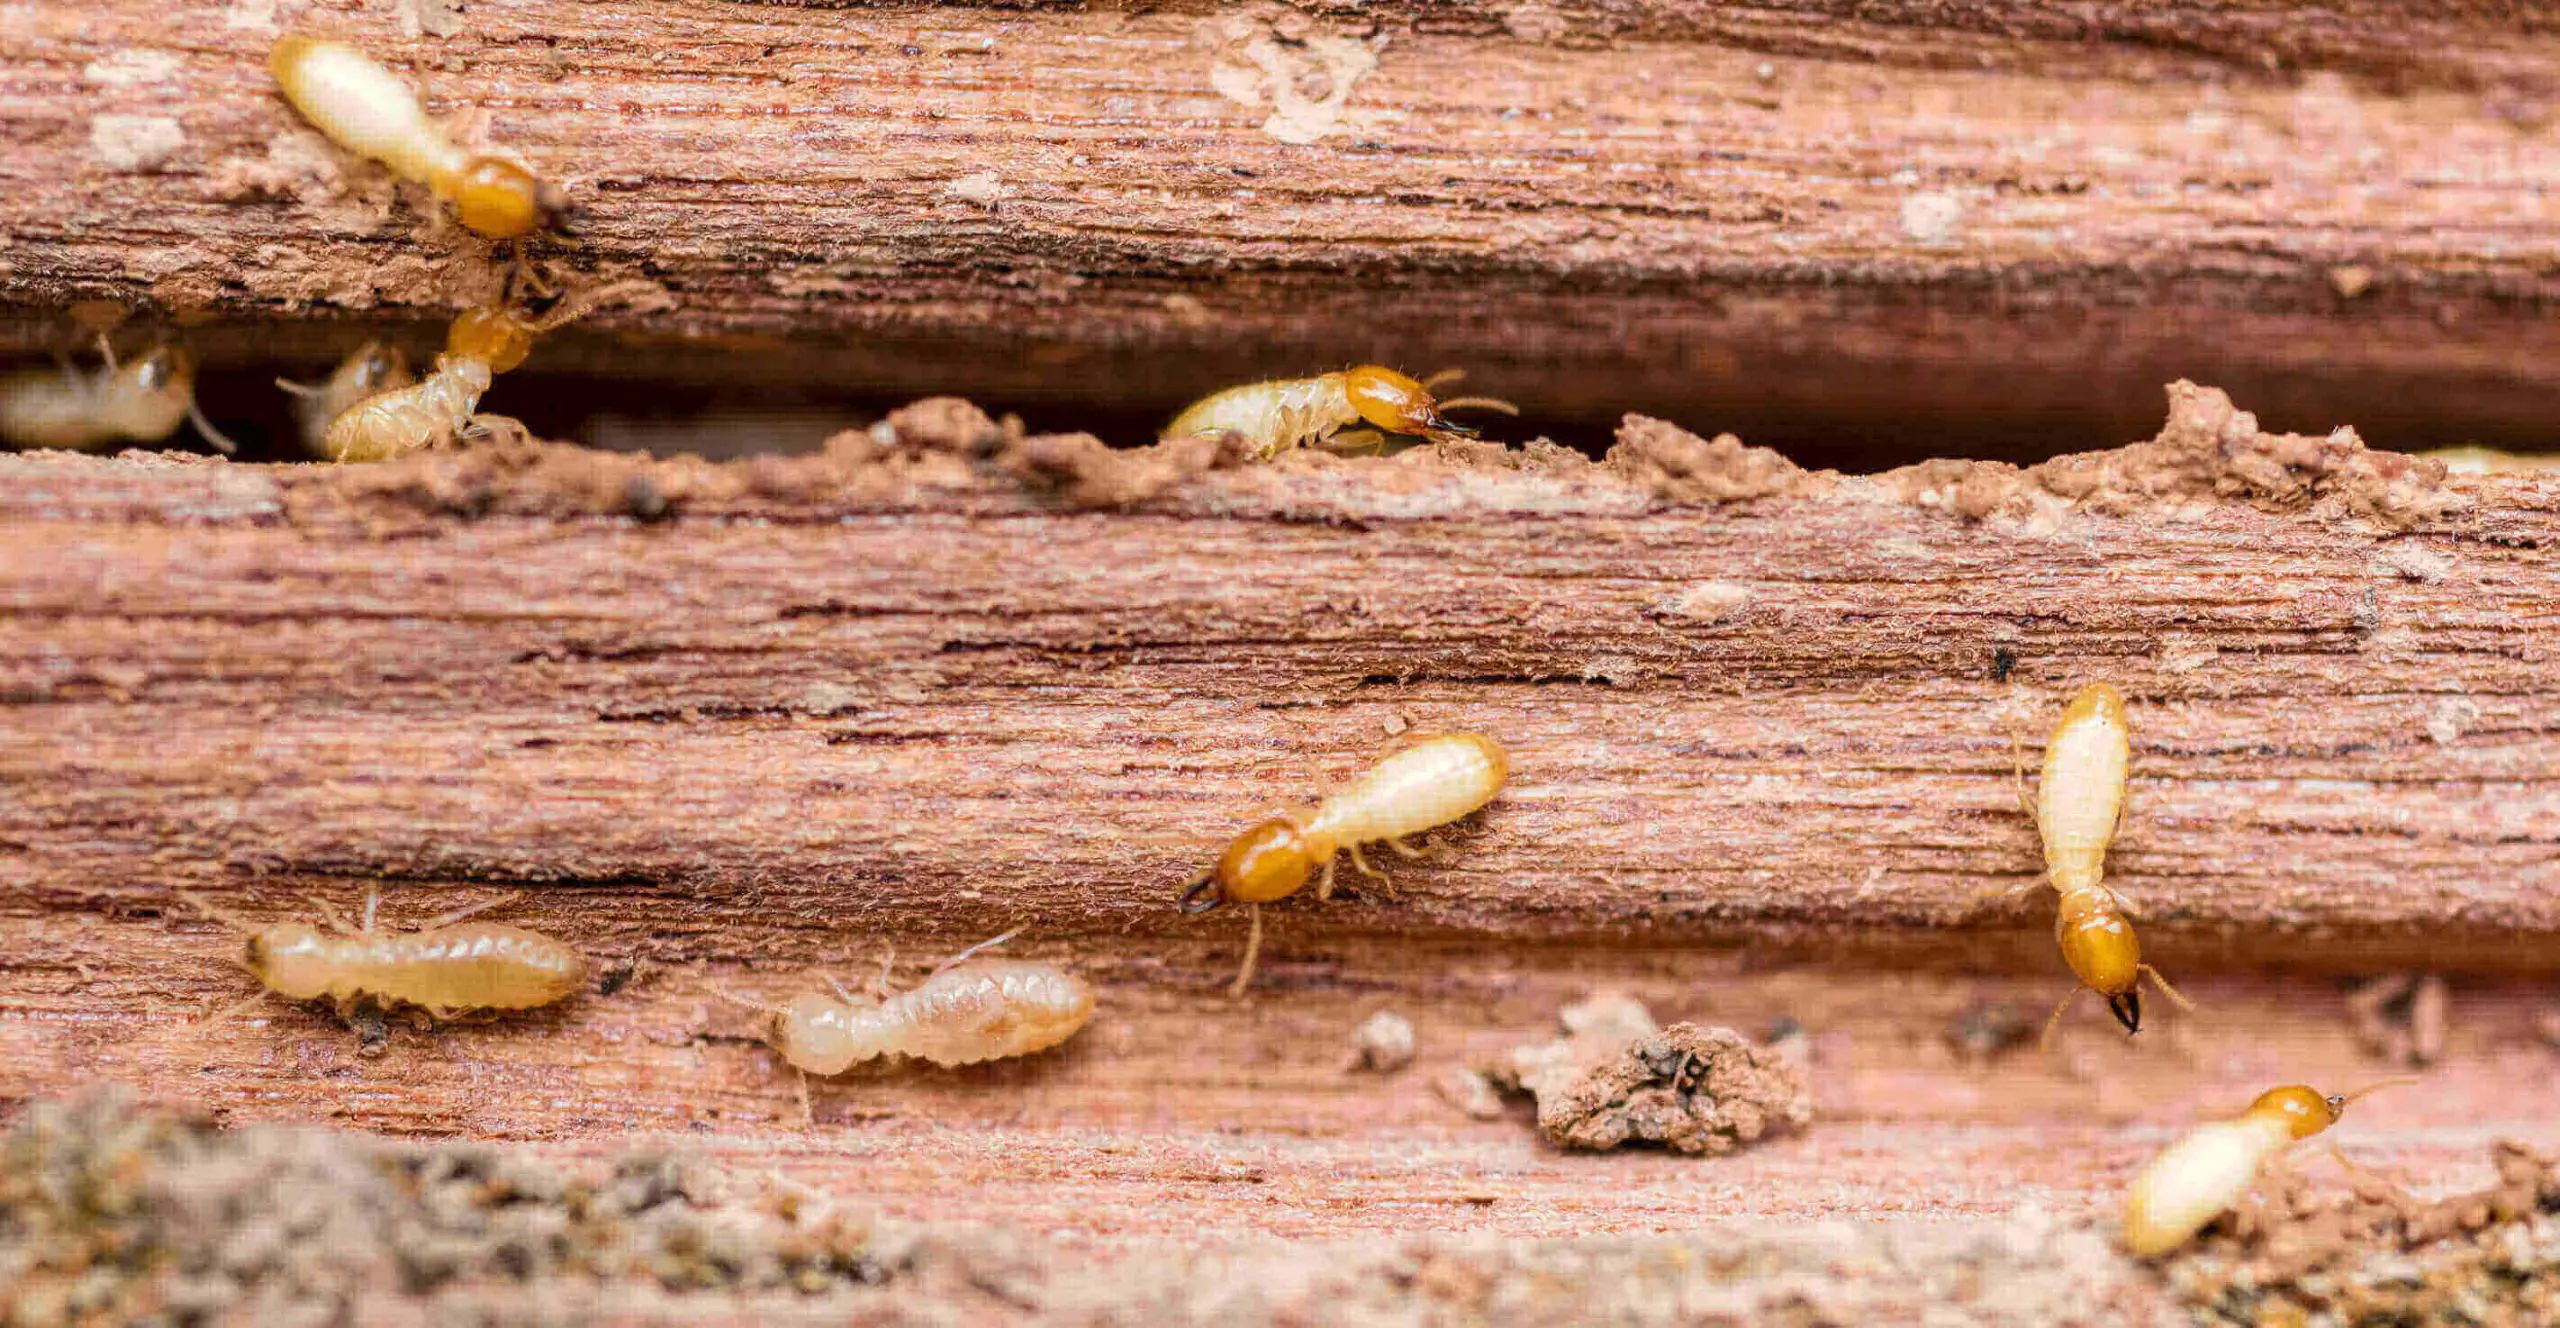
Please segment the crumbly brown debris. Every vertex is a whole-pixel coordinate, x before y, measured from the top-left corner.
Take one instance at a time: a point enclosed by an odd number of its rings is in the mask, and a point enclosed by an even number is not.
[[[1604,994],[1565,1009],[1565,1037],[1515,1049],[1509,1065],[1492,1073],[1498,1085],[1536,1098],[1540,1130],[1553,1142],[1565,1148],[1603,1150],[1630,1143],[1658,1145],[1687,1153],[1723,1154],[1775,1132],[1806,1126],[1812,1117],[1810,1088],[1801,1069],[1773,1049],[1755,1044],[1730,1029],[1678,1024],[1656,1030],[1643,1006],[1627,997]]]

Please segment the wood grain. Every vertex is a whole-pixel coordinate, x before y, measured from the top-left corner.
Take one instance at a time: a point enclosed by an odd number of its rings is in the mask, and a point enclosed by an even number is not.
[[[1767,440],[1887,448],[1918,435],[2021,456],[2054,419],[2134,430],[2166,377],[2209,376],[2299,428],[2353,418],[2385,440],[2535,442],[2552,378],[2560,37],[2514,6],[1416,5],[1235,10],[499,3],[303,15],[256,4],[76,5],[43,0],[0,21],[0,217],[7,300],[24,310],[87,298],[148,303],[183,313],[438,316],[493,289],[498,267],[431,209],[329,151],[271,94],[260,59],[284,22],[358,39],[422,81],[438,109],[476,108],[487,137],[567,184],[584,212],[553,257],[574,272],[659,279],[677,303],[604,316],[618,333],[686,337],[694,353],[631,361],[628,342],[559,349],[559,368],[979,395],[1149,417],[1217,384],[1354,358],[1466,366],[1544,418],[1603,423],[1624,408],[1734,425]],[[217,340],[222,355],[254,359],[258,342]]]

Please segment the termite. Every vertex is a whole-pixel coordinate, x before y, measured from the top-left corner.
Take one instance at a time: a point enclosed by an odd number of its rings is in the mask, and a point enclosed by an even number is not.
[[[445,347],[428,377],[411,385],[379,392],[340,413],[321,434],[321,450],[338,462],[378,461],[449,444],[494,422],[521,429],[513,420],[474,414],[496,374],[516,369],[529,355],[535,338],[574,320],[605,301],[656,286],[637,280],[613,284],[572,297],[537,319],[502,305],[464,311],[450,326]]]
[[[1062,1044],[1091,1022],[1096,994],[1087,980],[1053,963],[977,958],[982,952],[1010,941],[1018,930],[984,941],[939,964],[921,983],[901,993],[888,992],[886,962],[873,1000],[863,1001],[827,978],[832,994],[806,992],[777,1007],[711,987],[712,995],[766,1015],[764,1036],[786,1062],[805,1075],[832,1076],[863,1062],[898,1054],[949,1068],[1033,1054]]]
[[[2382,1088],[2414,1080],[2389,1080],[2344,1096],[2326,1096],[2299,1084],[2261,1093],[2239,1117],[2202,1124],[2163,1151],[2136,1177],[2127,1195],[2123,1234],[2128,1249],[2139,1258],[2163,1255],[2183,1245],[2214,1218],[2235,1206],[2269,1161],[2295,1143],[2319,1134],[2336,1123],[2349,1103]]]
[[[2489,475],[2560,471],[2560,454],[2521,454],[2475,445],[2422,450],[2416,456],[2444,461],[2449,474]]]
[[[392,935],[375,931],[378,892],[369,892],[361,929],[350,928],[327,901],[314,899],[331,931],[300,921],[257,926],[218,910],[190,892],[179,895],[209,917],[246,934],[240,961],[268,993],[292,1001],[329,1000],[344,1018],[361,999],[419,1007],[438,1020],[476,1011],[529,1009],[559,1001],[578,989],[585,970],[584,958],[563,942],[519,926],[463,920],[521,897],[509,895],[441,915],[414,931]]]
[[[2128,1033],[2139,1032],[2141,1011],[2138,981],[2144,975],[2183,1009],[2193,1006],[2142,959],[2122,892],[2102,884],[2105,856],[2123,818],[2131,756],[2130,727],[2123,696],[2107,683],[2084,686],[2066,708],[2047,745],[2035,800],[2027,800],[2022,762],[2017,777],[2020,803],[2040,831],[2050,886],[2057,892],[2056,938],[2064,959],[2081,983],[2063,998],[2044,1027],[2047,1039],[2082,989],[2099,993]]]
[[[1323,798],[1311,813],[1270,818],[1242,832],[1226,848],[1211,871],[1191,883],[1177,901],[1183,912],[1198,915],[1234,901],[1250,906],[1249,940],[1231,995],[1240,997],[1251,981],[1261,942],[1260,905],[1297,893],[1321,868],[1317,899],[1329,899],[1334,889],[1337,854],[1346,851],[1362,874],[1381,878],[1360,853],[1362,844],[1383,843],[1406,859],[1420,856],[1401,838],[1461,819],[1493,801],[1508,774],[1508,757],[1498,741],[1479,732],[1455,732],[1416,737],[1387,754],[1358,783]]]
[[[65,361],[57,373],[34,372],[17,376],[0,385],[0,436],[16,447],[92,451],[124,443],[159,443],[169,438],[184,422],[191,422],[208,442],[226,455],[236,451],[235,445],[203,416],[194,396],[194,362],[182,348],[166,344],[155,345],[136,359],[119,364],[104,334],[97,341],[103,367],[85,374]]]
[[[1479,430],[1448,420],[1446,411],[1479,407],[1518,415],[1512,403],[1485,396],[1436,401],[1430,389],[1461,376],[1451,369],[1422,382],[1383,366],[1363,365],[1310,378],[1265,381],[1224,389],[1199,400],[1181,412],[1163,434],[1170,438],[1231,433],[1245,439],[1258,459],[1269,459],[1296,447],[1324,445],[1349,446],[1383,442],[1384,435],[1416,435],[1436,442],[1476,436]],[[1338,437],[1344,429],[1364,424],[1371,427]]]
[[[350,354],[326,379],[317,384],[305,384],[279,378],[276,385],[294,397],[294,411],[306,449],[315,456],[329,456],[326,439],[330,426],[354,406],[382,393],[410,387],[418,381],[405,354],[383,342],[372,339]]]
[[[494,155],[470,153],[454,144],[428,116],[414,92],[387,69],[356,48],[343,43],[290,34],[280,38],[271,50],[269,67],[287,100],[310,122],[343,148],[383,164],[404,178],[421,184],[454,206],[463,226],[495,240],[530,233],[557,209],[555,194],[519,165]]]

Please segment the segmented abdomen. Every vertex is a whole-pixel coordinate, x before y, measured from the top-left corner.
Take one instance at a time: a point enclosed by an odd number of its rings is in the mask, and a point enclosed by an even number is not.
[[[441,357],[435,373],[415,385],[378,394],[349,410],[329,425],[323,440],[326,453],[340,463],[384,460],[452,441],[466,426],[493,377],[486,366],[469,358]]]
[[[1261,458],[1320,441],[1359,419],[1349,400],[1341,374],[1333,373],[1305,379],[1265,381],[1222,390],[1189,406],[1164,433],[1170,438],[1227,432],[1237,433],[1250,441]]]
[[[1356,844],[1413,834],[1463,818],[1493,800],[1507,774],[1507,755],[1498,743],[1484,734],[1464,732],[1429,736],[1389,754],[1353,786],[1327,799],[1308,826],[1309,836],[1344,844]]]
[[[575,990],[583,977],[584,959],[561,941],[520,927],[475,921],[425,932],[340,938],[334,959],[343,974],[328,994],[341,1000],[363,996],[444,1010],[532,1008],[562,999]]]
[[[1048,963],[993,960],[968,963],[936,975],[914,989],[890,998],[875,1012],[886,1049],[946,1066],[964,1065],[1037,1052],[1065,1041],[1090,1021],[1094,1007],[1094,992],[1084,979]]]

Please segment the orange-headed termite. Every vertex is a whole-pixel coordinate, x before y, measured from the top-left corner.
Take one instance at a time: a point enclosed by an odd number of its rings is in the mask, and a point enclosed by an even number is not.
[[[321,131],[343,148],[380,162],[453,204],[463,225],[483,235],[503,240],[533,231],[555,208],[548,190],[527,170],[501,157],[464,151],[428,118],[415,93],[380,63],[348,44],[288,34],[271,49],[269,67],[288,101]]]
[[[2098,992],[2128,1033],[2140,1030],[2141,1007],[2137,982],[2145,975],[2183,1009],[2193,1007],[2148,964],[2143,963],[2123,895],[2102,883],[2105,856],[2123,816],[2131,755],[2130,729],[2123,697],[2107,683],[2085,686],[2067,706],[2047,746],[2035,801],[2028,803],[2022,768],[2018,776],[2020,801],[2040,831],[2049,880],[2058,897],[2056,935],[2064,959],[2080,982],[2059,1004],[2045,1027],[2047,1038],[2082,989]]]
[[[2260,1095],[2240,1117],[2201,1125],[2164,1150],[2136,1177],[2126,1197],[2124,1241],[2132,1253],[2143,1258],[2164,1254],[2183,1245],[2214,1218],[2235,1206],[2268,1161],[2296,1142],[2317,1135],[2337,1122],[2349,1102],[2389,1085],[2414,1081],[2393,1079],[2344,1096],[2323,1096],[2312,1088],[2296,1085],[2272,1089]]]
[[[585,967],[582,957],[563,942],[524,928],[489,922],[464,922],[470,915],[513,901],[512,894],[443,915],[412,932],[395,934],[374,931],[377,895],[369,894],[361,930],[350,930],[325,901],[317,901],[332,931],[295,921],[258,927],[217,910],[191,893],[180,896],[212,918],[247,934],[241,961],[267,992],[294,1001],[327,999],[344,1015],[361,999],[415,1006],[442,1020],[472,1011],[529,1009],[559,1001],[578,989]]]
[[[306,450],[316,456],[327,457],[326,437],[330,426],[351,408],[379,394],[409,387],[418,381],[404,353],[383,342],[372,339],[353,352],[322,382],[313,386],[279,378],[276,385],[292,395],[295,415]]]
[[[538,319],[500,305],[465,311],[454,320],[433,372],[421,382],[377,393],[340,413],[321,435],[321,450],[335,462],[379,461],[454,443],[474,430],[476,421],[499,418],[474,415],[480,399],[498,374],[517,368],[528,357],[535,337],[579,318],[602,302],[656,286],[636,279],[572,296]]]
[[[1257,961],[1261,935],[1260,905],[1295,894],[1321,869],[1317,898],[1330,898],[1334,885],[1337,854],[1347,850],[1360,872],[1377,877],[1359,850],[1364,843],[1383,842],[1404,857],[1416,856],[1400,839],[1462,818],[1493,801],[1508,773],[1508,756],[1496,740],[1476,732],[1456,732],[1414,737],[1393,750],[1356,784],[1324,798],[1310,814],[1277,816],[1247,829],[1229,844],[1212,870],[1189,886],[1178,901],[1184,913],[1202,913],[1233,901],[1251,906],[1248,946],[1231,994],[1243,994]]]
[[[65,362],[57,373],[35,372],[15,376],[0,385],[0,438],[19,448],[97,450],[123,443],[159,443],[168,437],[190,420],[210,444],[228,455],[236,446],[206,419],[196,404],[194,363],[185,350],[168,344],[155,345],[138,358],[119,364],[103,334],[97,342],[103,365],[97,372],[85,374]]]
[[[1169,438],[1232,433],[1245,439],[1258,459],[1268,459],[1295,447],[1332,444],[1342,446],[1381,442],[1384,435],[1417,435],[1436,442],[1476,436],[1477,430],[1448,420],[1445,413],[1453,409],[1486,408],[1516,415],[1518,410],[1508,402],[1482,396],[1436,401],[1430,387],[1459,376],[1450,370],[1426,382],[1374,364],[1303,379],[1265,381],[1225,389],[1197,401],[1183,411],[1163,433]],[[1365,424],[1369,428],[1336,438],[1343,429]]]

